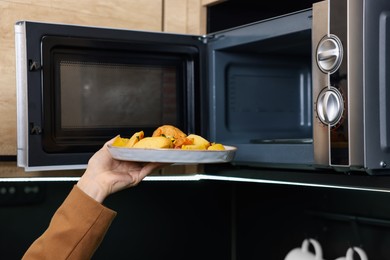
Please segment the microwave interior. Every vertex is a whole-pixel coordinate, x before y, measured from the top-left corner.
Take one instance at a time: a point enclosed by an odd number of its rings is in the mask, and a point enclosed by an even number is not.
[[[215,35],[211,40],[209,55],[214,63],[211,67],[209,84],[214,87],[210,95],[215,103],[212,107],[210,121],[212,139],[239,147],[235,159],[236,163],[273,163],[300,164],[311,165],[313,160],[312,137],[312,72],[311,55],[312,51],[311,42],[311,10],[301,12],[261,22],[238,28],[242,32],[232,31],[226,31]]]

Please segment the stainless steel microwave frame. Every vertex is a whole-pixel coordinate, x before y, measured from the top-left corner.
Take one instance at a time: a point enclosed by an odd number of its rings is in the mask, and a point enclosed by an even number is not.
[[[314,110],[313,129],[314,151],[315,164],[319,167],[328,167],[341,171],[365,171],[371,174],[389,174],[390,151],[389,96],[389,68],[390,2],[383,0],[328,0],[314,4],[313,11],[313,106]]]

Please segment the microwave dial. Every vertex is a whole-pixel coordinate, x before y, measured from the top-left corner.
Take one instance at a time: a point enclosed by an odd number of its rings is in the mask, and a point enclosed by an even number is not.
[[[343,104],[344,104],[342,95],[339,90],[333,87],[329,87],[331,88],[326,88],[322,90],[318,97],[317,104],[316,108],[318,117],[322,123],[332,126],[336,125],[341,119],[343,114],[344,108]]]
[[[343,56],[343,47],[341,42],[338,37],[334,35],[326,36],[320,41],[317,50],[316,58],[318,66],[323,72],[328,73],[332,73],[336,71],[339,67],[341,63]]]

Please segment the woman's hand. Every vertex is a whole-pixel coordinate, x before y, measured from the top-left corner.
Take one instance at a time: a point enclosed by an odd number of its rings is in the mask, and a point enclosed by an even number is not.
[[[89,160],[87,168],[85,172],[76,185],[88,195],[97,201],[101,203],[103,202],[105,198],[111,194],[124,189],[135,186],[149,174],[155,170],[162,167],[167,164],[157,163],[145,163],[125,161],[114,160],[109,153],[107,145],[112,143],[114,139],[111,139],[97,152]]]

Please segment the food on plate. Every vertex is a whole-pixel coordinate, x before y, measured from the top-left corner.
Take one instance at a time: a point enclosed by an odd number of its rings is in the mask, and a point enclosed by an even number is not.
[[[142,131],[138,132],[136,132],[129,140],[127,144],[127,147],[131,148],[132,147],[138,142],[142,139],[144,138],[144,132]]]
[[[207,150],[210,145],[210,142],[201,136],[193,134],[191,134],[186,137],[190,140],[190,143],[182,145],[181,149],[188,150]]]
[[[159,127],[158,127],[153,133],[152,137],[161,136],[172,139],[177,139],[188,136],[184,133],[178,128],[171,125],[164,125]]]
[[[207,150],[207,148],[203,145],[187,144],[189,145],[182,145],[181,149],[186,150]]]
[[[149,149],[154,148],[152,149],[165,148],[173,148],[173,144],[171,140],[165,137],[159,136],[157,137],[146,137],[142,139],[136,143],[134,145],[132,148],[144,148]]]
[[[209,150],[225,150],[224,146],[222,144],[218,143],[213,143],[206,149]]]
[[[133,134],[131,138],[123,138],[119,136],[116,137],[112,145],[116,147],[134,148],[157,149],[164,148],[168,148],[188,150],[225,150],[225,147],[221,144],[215,143],[211,143],[200,135],[190,134],[188,136],[184,133],[178,128],[171,125],[164,125],[157,128],[153,133],[152,137],[144,137],[144,132],[142,131]]]
[[[129,140],[128,138],[123,138],[118,135],[119,136],[116,136],[113,142],[112,146],[119,147],[126,147],[126,145]]]
[[[192,139],[193,140],[193,144],[198,146],[202,146],[206,149],[210,146],[210,142],[201,136],[193,134],[191,134],[187,136],[188,139]]]
[[[144,138],[144,132],[142,131],[138,132],[137,132],[130,138],[123,138],[118,135],[114,140],[113,144],[111,145],[115,146],[120,147],[125,147],[130,148],[134,146],[138,141]]]
[[[172,142],[174,146],[174,148],[179,148],[184,144],[190,144],[191,142],[192,141],[187,139],[187,135],[178,128],[171,125],[164,125],[159,127],[153,132],[153,133],[152,137],[161,136],[171,139]]]
[[[186,137],[180,137],[177,139],[173,140],[174,149],[175,148],[180,149],[185,145],[189,145],[193,144],[193,141],[190,139]]]

